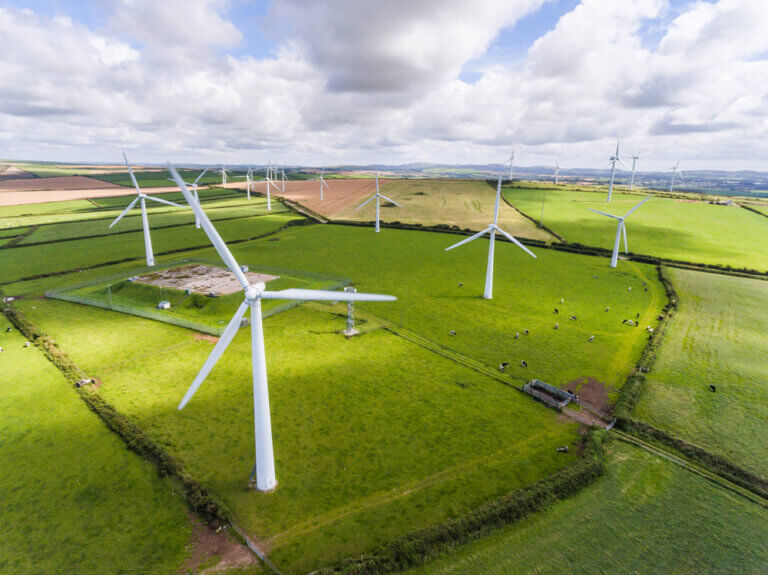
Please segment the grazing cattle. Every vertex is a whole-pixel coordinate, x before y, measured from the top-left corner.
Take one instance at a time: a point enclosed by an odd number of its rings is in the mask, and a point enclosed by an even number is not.
[[[7,327],[5,331],[7,332],[5,333],[8,333],[12,331],[12,327]]]
[[[524,333],[525,335],[529,335],[529,331],[526,327],[526,329],[524,329]]]
[[[631,291],[632,289],[631,285],[629,288],[628,286],[628,290]]]
[[[594,341],[595,337],[593,334],[592,337],[591,335],[588,341],[590,342]]]
[[[558,329],[559,327],[559,323],[555,323],[554,328],[554,329]]]
[[[523,367],[527,367],[528,365],[526,361],[524,360],[521,361],[521,366]]]
[[[463,287],[463,282],[459,282],[458,285],[458,287]]]
[[[611,309],[610,308],[609,306],[605,308],[605,312],[607,312]]]
[[[30,345],[31,345],[29,341],[27,341],[24,343],[24,347],[30,347]]]
[[[499,370],[502,372],[504,372],[510,363],[506,362],[505,363],[501,363],[499,366]]]
[[[576,319],[577,321],[577,317],[575,315],[571,315],[570,318],[570,319],[575,321]]]
[[[561,303],[564,303],[564,298],[561,298]]]
[[[636,313],[636,318],[639,318],[640,314],[638,313]]]
[[[519,339],[519,332],[516,332],[515,337],[515,339]]]
[[[569,451],[569,449],[567,445],[564,446],[556,448],[556,451],[562,453],[568,453]]]
[[[456,331],[452,330],[450,330],[449,333],[454,336],[456,335]]]
[[[559,312],[558,308],[554,308],[554,312],[555,314],[559,314]]]
[[[0,347],[0,353],[2,353],[3,352],[3,348]]]
[[[712,392],[716,392],[716,386],[711,384],[710,383],[709,387]]]

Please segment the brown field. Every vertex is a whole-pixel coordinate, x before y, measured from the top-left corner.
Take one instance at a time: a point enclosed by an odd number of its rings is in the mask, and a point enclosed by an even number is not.
[[[34,174],[31,173],[12,165],[7,165],[3,166],[0,166],[0,182],[7,180],[13,180],[18,179],[22,181],[28,179],[35,178]]]
[[[50,191],[60,191],[113,188],[120,188],[121,186],[84,176],[58,176],[56,177],[13,179],[0,182],[0,191],[7,192]]]
[[[240,291],[242,288],[233,274],[228,269],[212,266],[195,264],[161,270],[140,276],[134,281],[138,283],[189,291],[201,294],[215,293],[219,295],[228,295]],[[261,281],[266,284],[280,276],[250,272],[246,272],[246,277],[251,284]]]
[[[102,188],[85,188],[58,190],[18,191],[3,191],[0,186],[0,206],[11,206],[93,198],[111,197],[135,195],[135,189],[102,182]],[[141,188],[143,192],[150,195],[169,193],[178,190],[174,187]],[[33,181],[57,179],[69,179],[70,177],[64,178],[40,178]],[[82,178],[88,180],[91,178]]]
[[[272,194],[283,196],[327,217],[332,218],[344,211],[359,204],[365,199],[375,193],[375,181],[371,179],[336,179],[327,181],[331,190],[325,189],[323,201],[320,201],[319,181],[287,181],[285,194],[279,193],[273,189]],[[265,183],[256,185],[257,192],[266,193]]]

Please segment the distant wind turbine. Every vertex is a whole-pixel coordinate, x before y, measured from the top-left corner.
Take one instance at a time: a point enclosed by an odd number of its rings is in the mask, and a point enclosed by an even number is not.
[[[675,178],[677,174],[682,182],[683,178],[683,173],[679,169],[679,159],[676,164],[670,169],[672,172],[672,176],[669,191],[672,193],[675,182]]]
[[[630,188],[628,189],[633,190],[634,188],[634,182],[636,169],[638,168],[640,163],[640,159],[639,154],[635,154],[627,158],[632,159],[631,173]]]
[[[216,169],[216,173],[220,174],[222,179],[221,184],[222,182],[222,186],[227,184],[227,172],[230,171],[226,169],[224,164],[222,164],[221,168],[217,170]]]
[[[538,257],[515,238],[497,226],[501,191],[501,183],[502,177],[499,173],[494,213],[494,221],[486,228],[480,232],[469,237],[445,249],[447,251],[455,248],[481,237],[487,233],[491,234],[490,235],[488,258],[484,296],[487,300],[492,298],[493,284],[494,255],[495,235],[497,231],[503,235],[513,243],[530,255],[535,258]]]
[[[307,289],[288,289],[274,292],[266,291],[264,282],[250,283],[226,245],[198,203],[190,193],[175,168],[169,167],[171,173],[189,204],[201,220],[203,228],[220,257],[241,285],[244,299],[177,408],[182,410],[195,394],[237,333],[245,313],[250,309],[251,315],[251,335],[255,446],[255,463],[256,487],[261,491],[272,491],[277,485],[273,447],[261,304],[263,299],[338,301],[395,301],[396,297],[387,295]]]
[[[381,194],[379,190],[378,171],[376,173],[376,194],[361,204],[355,209],[357,210],[361,208],[370,202],[375,199],[376,201],[376,209],[375,232],[380,232],[380,199],[382,198],[387,201],[392,203],[399,207],[403,207],[401,205],[394,201]]]
[[[307,181],[318,181],[319,179],[320,185],[320,200],[324,200],[323,196],[324,188],[325,186],[330,192],[330,188],[324,178],[324,174],[325,166],[323,166],[320,176],[316,178],[312,178]]]
[[[629,169],[629,167],[623,162],[619,156],[619,141],[617,140],[616,150],[615,154],[611,156],[609,162],[606,167],[611,165],[611,177],[610,181],[608,197],[607,201],[610,202],[611,200],[612,189],[614,184],[614,180],[616,167],[616,162],[620,163]]]
[[[610,267],[617,267],[618,254],[620,243],[620,238],[623,233],[624,240],[625,253],[628,253],[628,246],[625,221],[627,217],[637,209],[653,196],[649,195],[623,216],[618,216],[589,208],[592,211],[605,216],[618,220],[617,230],[616,234],[614,247],[611,260]]]
[[[144,237],[146,260],[147,266],[154,266],[154,259],[151,240],[147,213],[146,208],[146,200],[151,200],[160,203],[182,208],[184,206],[156,197],[147,195],[142,192],[138,184],[124,150],[123,152],[124,160],[129,172],[131,180],[137,192],[137,196],[126,208],[109,226],[109,230],[115,225],[138,203],[140,204]]]
[[[556,160],[556,166],[553,174],[555,179],[555,185],[558,185],[559,181],[559,176],[560,170],[559,161]]]
[[[515,149],[513,144],[512,151],[512,152],[508,160],[506,161],[510,163],[510,177],[509,175],[510,182],[513,178],[514,169]]]

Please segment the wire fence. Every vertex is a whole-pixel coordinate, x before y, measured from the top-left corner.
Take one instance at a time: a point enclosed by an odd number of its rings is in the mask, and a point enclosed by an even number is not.
[[[77,293],[82,290],[101,285],[108,286],[123,281],[131,277],[147,273],[147,268],[143,266],[127,269],[117,273],[46,291],[45,296],[49,298],[102,308],[158,321],[219,337],[226,328],[226,324],[221,325],[188,318],[163,310],[156,309],[145,306],[113,302],[110,294],[102,297]],[[320,283],[320,289],[338,289],[351,284],[350,280],[341,277],[276,267],[246,264],[250,268],[266,274],[281,276],[288,276],[312,280]],[[156,266],[151,272],[192,264],[222,267],[219,262],[198,258],[185,258],[178,260],[163,262]],[[264,310],[261,315],[266,318],[290,309],[302,303],[301,301],[292,300]],[[240,325],[248,325],[250,320],[246,317]],[[164,288],[171,292],[173,288]]]

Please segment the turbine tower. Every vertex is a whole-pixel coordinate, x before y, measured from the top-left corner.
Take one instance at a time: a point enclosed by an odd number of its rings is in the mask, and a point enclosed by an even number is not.
[[[279,299],[305,301],[311,300],[328,301],[395,301],[395,296],[308,289],[288,289],[274,292],[266,291],[264,282],[250,283],[226,245],[198,203],[191,194],[175,169],[169,167],[186,200],[201,220],[203,228],[220,257],[239,282],[243,290],[244,299],[190,387],[179,404],[178,409],[183,409],[199,388],[237,333],[242,319],[249,308],[251,313],[252,364],[254,406],[255,456],[256,487],[261,491],[272,491],[277,485],[274,461],[268,387],[261,305],[262,299]]]
[[[556,166],[553,174],[555,179],[555,185],[559,185],[559,174],[560,170],[559,161],[556,160]]]
[[[198,194],[197,189],[198,183],[200,180],[208,170],[206,167],[192,183],[186,182],[184,183],[188,186],[191,186],[194,197],[199,202]],[[199,219],[195,214],[195,226],[198,230],[201,227]],[[171,181],[174,181],[173,178],[167,178]]]
[[[616,153],[610,157],[610,161],[606,166],[611,166],[611,176],[607,201],[610,202],[611,200],[612,189],[614,184],[614,180],[616,167],[616,163],[618,162],[628,168],[628,166],[620,159],[619,154],[619,142],[617,139]]]
[[[507,161],[508,162],[510,163],[510,174],[509,178],[511,183],[513,177],[514,169],[515,149],[513,144],[511,155]]]
[[[310,179],[309,181],[318,181],[319,179],[320,185],[320,200],[324,200],[323,196],[324,188],[325,186],[330,192],[330,187],[324,179],[324,174],[325,166],[323,166],[320,177]]]
[[[445,251],[450,250],[479,238],[489,232],[490,236],[484,296],[487,300],[492,298],[493,284],[494,255],[495,237],[496,232],[500,233],[520,248],[533,257],[538,257],[515,238],[497,226],[501,189],[501,183],[502,177],[499,173],[494,213],[494,221],[486,228],[480,232],[469,237],[445,249]]]
[[[226,169],[224,164],[223,163],[220,169],[215,172],[219,174],[220,174],[222,179],[221,184],[226,186],[227,182],[227,172],[230,171]]]
[[[381,198],[394,204],[399,207],[403,207],[401,205],[394,201],[381,194],[379,190],[378,171],[376,173],[376,194],[364,202],[355,209],[358,210],[367,204],[371,201],[375,199],[376,201],[376,209],[375,232],[380,232],[380,200]]]
[[[151,240],[147,213],[146,208],[146,199],[176,207],[183,208],[181,205],[156,197],[147,195],[142,192],[138,184],[124,150],[123,152],[124,160],[129,172],[131,180],[137,192],[137,196],[113,222],[109,226],[109,230],[115,225],[138,203],[140,204],[144,237],[146,260],[147,266],[154,266],[154,259]]]
[[[648,200],[653,196],[649,195],[623,216],[618,216],[589,208],[593,212],[616,219],[618,221],[614,247],[611,259],[610,267],[617,267],[618,254],[621,236],[623,233],[625,249],[625,253],[628,253],[628,247],[625,222],[626,218]]]
[[[679,159],[676,164],[670,169],[672,172],[672,176],[669,191],[672,193],[675,182],[675,178],[677,174],[682,181],[684,179],[683,174],[679,169]]]
[[[266,182],[267,210],[271,212],[271,189],[273,186],[276,190],[280,191],[280,189],[274,181],[273,175],[276,173],[276,169],[274,169],[270,160],[268,164],[267,169],[265,174],[265,178],[263,178],[254,183],[254,190],[256,183]]]
[[[635,154],[627,158],[632,159],[631,173],[630,188],[628,189],[633,190],[634,188],[634,183],[636,168],[639,167],[640,162],[639,159],[640,159],[639,154]]]

